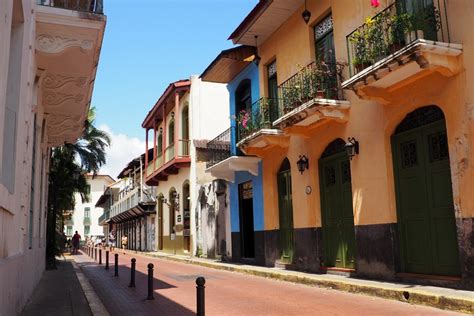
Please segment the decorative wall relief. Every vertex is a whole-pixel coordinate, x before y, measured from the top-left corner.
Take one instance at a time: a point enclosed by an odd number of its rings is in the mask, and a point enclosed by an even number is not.
[[[46,53],[59,53],[70,47],[79,47],[83,50],[91,50],[93,47],[93,42],[89,40],[72,39],[70,38],[59,36],[55,36],[47,34],[41,34],[36,37],[36,49],[41,52]]]
[[[73,100],[76,104],[84,100],[84,95],[82,94],[68,94],[50,91],[48,91],[44,93],[43,98],[43,102],[46,107],[51,106],[49,107],[53,107],[58,106],[67,101]]]
[[[77,87],[83,87],[86,83],[86,77],[79,77],[67,75],[63,75],[55,74],[48,73],[43,80],[42,84],[43,88],[52,89],[57,89],[62,87],[70,83],[74,83]]]

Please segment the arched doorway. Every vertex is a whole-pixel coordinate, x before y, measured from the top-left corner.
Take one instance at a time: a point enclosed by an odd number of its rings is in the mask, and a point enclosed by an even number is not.
[[[177,192],[176,192],[175,188],[171,188],[169,192],[169,197],[168,201],[169,205],[169,227],[170,239],[174,240],[173,239],[172,234],[175,234],[175,219],[176,213],[175,215],[176,196]]]
[[[158,236],[158,250],[163,250],[163,238],[164,234],[163,231],[164,227],[163,222],[163,215],[164,195],[160,193],[158,197],[158,212],[157,216],[158,224],[157,222]]]
[[[183,184],[182,190],[182,194],[183,216],[183,226],[184,246],[184,250],[188,252],[190,252],[191,248],[191,233],[190,235],[191,227],[190,202],[190,189],[189,182],[187,181]]]
[[[437,106],[426,106],[409,113],[396,129],[392,139],[392,151],[396,193],[401,262],[401,268],[403,272],[444,275],[460,275],[458,247],[454,211],[447,135],[444,114]]]
[[[328,145],[319,160],[319,169],[323,234],[325,245],[325,266],[330,267],[347,268],[351,269],[355,268],[355,253],[356,249],[355,244],[354,219],[353,212],[350,162],[345,149],[345,142],[341,139],[336,139]]]
[[[285,158],[278,172],[277,177],[279,204],[279,226],[280,245],[282,252],[281,260],[286,263],[292,263],[294,251],[293,222],[292,196],[291,179],[291,169],[289,160]]]

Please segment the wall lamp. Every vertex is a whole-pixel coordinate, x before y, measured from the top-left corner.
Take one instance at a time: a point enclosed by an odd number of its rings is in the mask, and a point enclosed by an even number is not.
[[[348,141],[345,145],[345,148],[348,155],[351,161],[354,156],[359,154],[359,143],[354,137],[350,137],[349,136]]]
[[[304,155],[300,155],[298,161],[296,162],[298,170],[302,175],[304,171],[309,169],[309,159]]]
[[[302,14],[302,17],[306,24],[308,24],[311,17],[311,13],[308,9],[307,11],[307,0],[305,0],[305,9]]]
[[[172,113],[171,111],[171,117],[174,118],[175,116],[174,110]]]

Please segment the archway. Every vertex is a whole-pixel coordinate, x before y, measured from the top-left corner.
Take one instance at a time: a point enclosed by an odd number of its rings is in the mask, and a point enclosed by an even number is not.
[[[330,267],[347,268],[351,269],[355,268],[355,238],[353,210],[350,162],[345,149],[345,142],[339,138],[330,143],[326,148],[319,160],[319,170],[321,201],[323,232],[325,247],[325,266]]]
[[[190,189],[189,182],[185,181],[182,187],[182,194],[183,216],[183,226],[184,246],[184,250],[190,252],[191,250],[191,236],[190,232],[191,228],[190,203]]]
[[[291,180],[291,168],[289,160],[285,158],[282,163],[277,175],[277,179],[279,203],[279,226],[280,245],[282,253],[281,258],[282,262],[287,263],[292,263],[294,251],[293,220],[292,195]]]
[[[177,193],[175,188],[171,188],[169,192],[168,202],[169,210],[169,230],[170,238],[172,238],[172,234],[175,234],[175,223],[176,225],[175,218],[176,214],[175,213],[176,197]]]
[[[158,212],[157,216],[158,224],[157,222],[158,236],[158,250],[163,250],[163,238],[164,234],[163,229],[164,229],[163,220],[163,215],[164,217],[163,211],[164,199],[164,195],[160,193],[158,197]]]
[[[402,272],[444,275],[460,275],[458,248],[451,180],[449,153],[444,113],[437,106],[426,106],[409,113],[397,127],[392,138],[392,151],[396,192],[401,264]]]

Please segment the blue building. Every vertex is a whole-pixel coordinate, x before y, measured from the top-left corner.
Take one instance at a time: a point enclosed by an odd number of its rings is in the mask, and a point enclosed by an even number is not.
[[[241,46],[227,50],[222,51],[203,73],[201,77],[203,81],[227,83],[230,100],[230,128],[208,143],[208,149],[210,154],[207,172],[218,178],[228,181],[230,199],[230,219],[232,239],[232,260],[249,264],[265,265],[264,217],[263,198],[262,164],[260,158],[245,155],[237,147],[238,142],[249,135],[255,122],[249,119],[254,111],[260,111],[261,105],[259,90],[259,77],[258,68],[254,61],[256,55],[254,47],[248,46]]]

